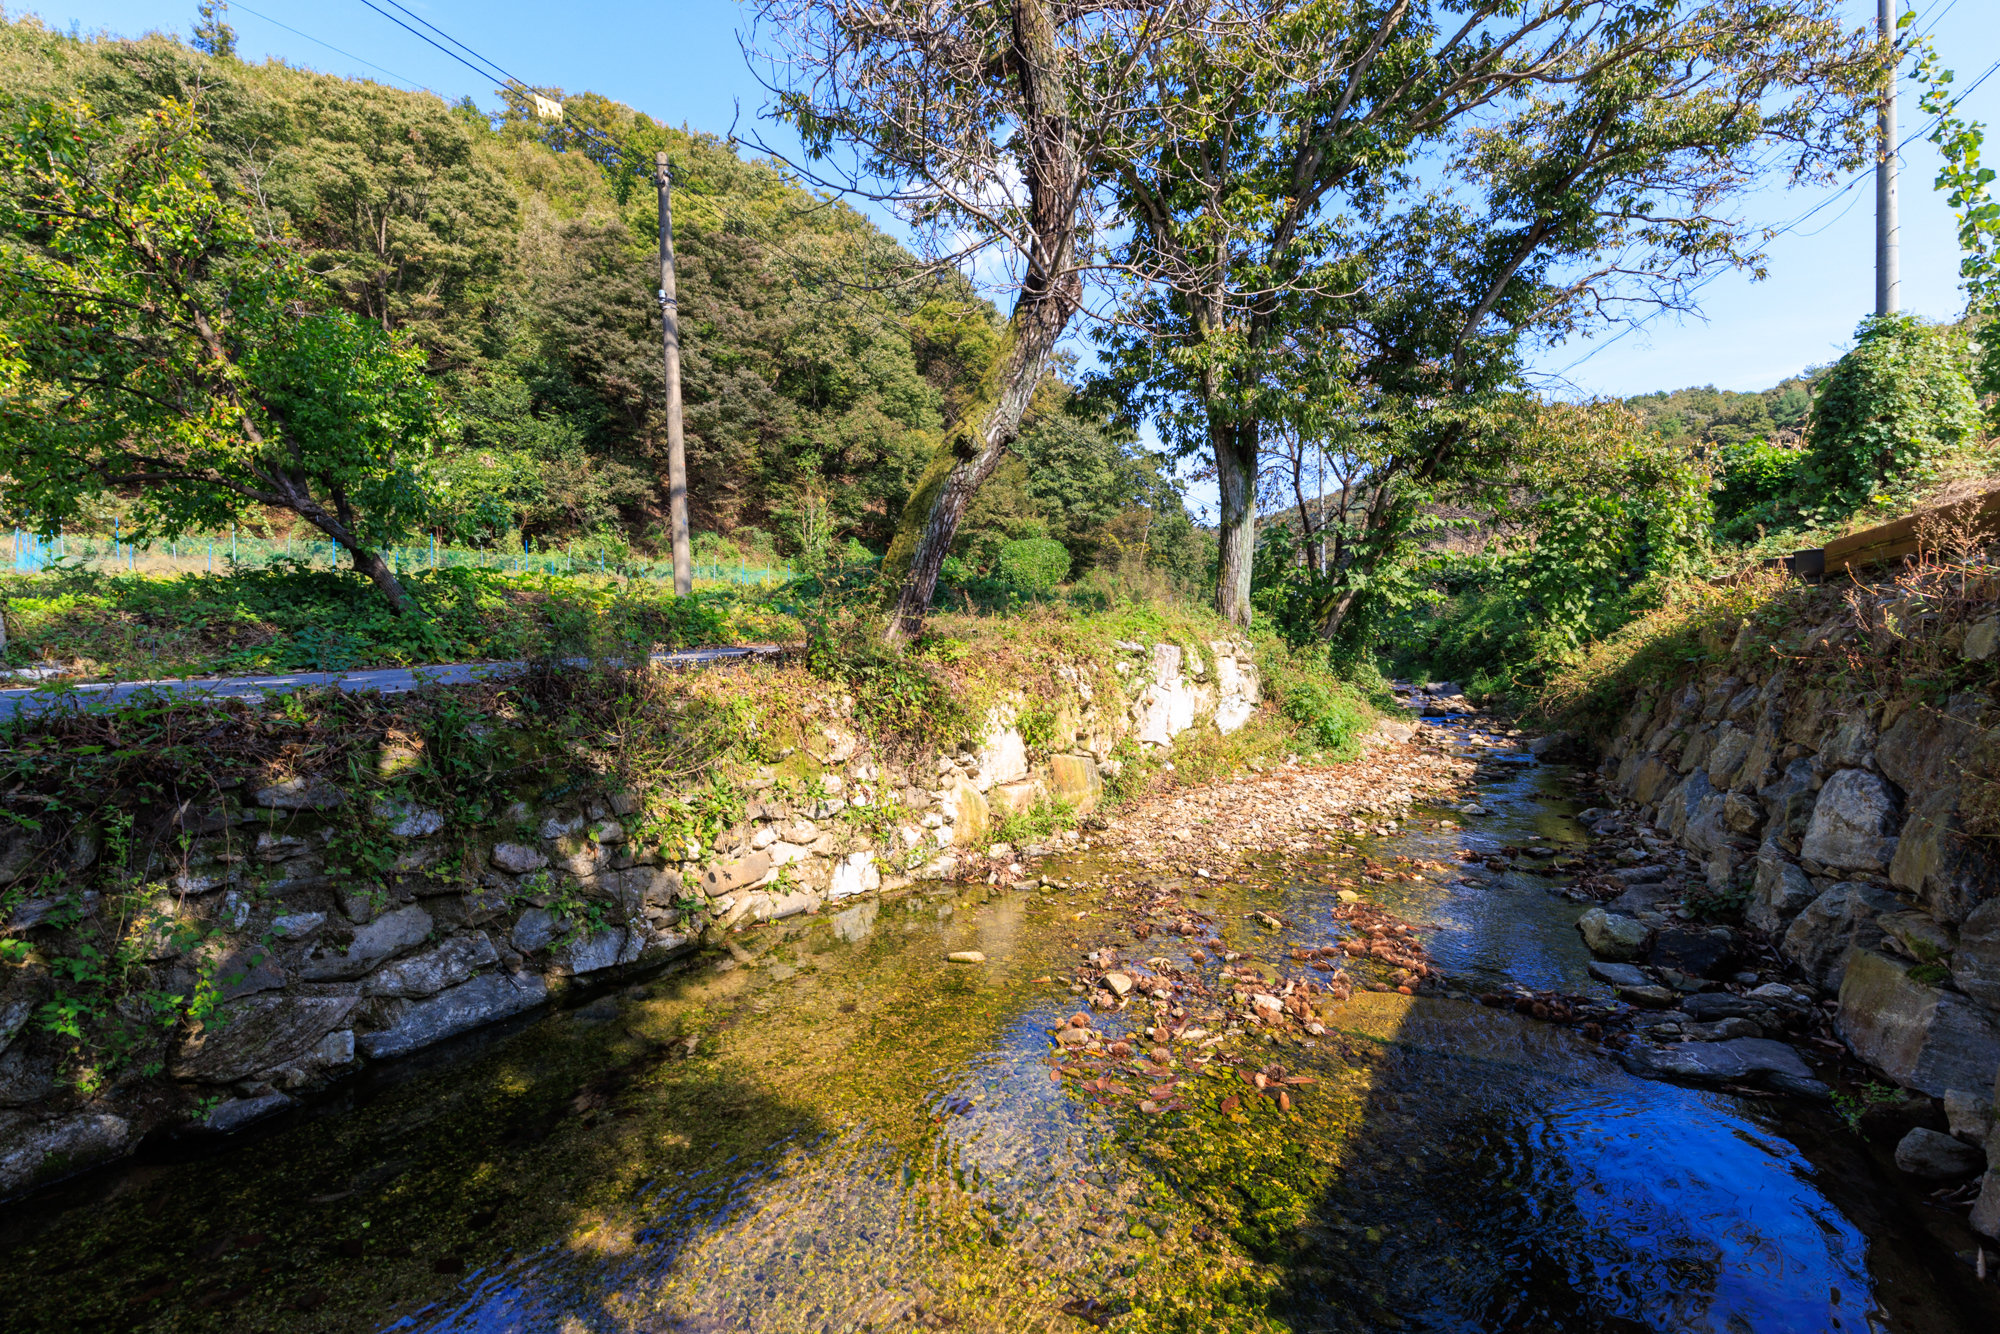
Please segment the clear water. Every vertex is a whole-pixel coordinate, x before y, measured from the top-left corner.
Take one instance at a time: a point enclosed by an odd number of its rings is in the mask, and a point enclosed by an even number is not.
[[[1952,1253],[1970,1238],[1821,1109],[1638,1081],[1569,1031],[1459,1001],[1358,992],[1320,1043],[1176,1043],[1170,1076],[1110,1070],[1111,1091],[1061,1076],[1048,1033],[1079,1006],[1067,972],[1098,943],[1192,967],[1179,937],[1134,941],[1092,890],[998,896],[943,890],[747,934],[756,965],[664,977],[607,1023],[562,1013],[387,1072],[248,1142],[177,1161],[170,1153],[80,1179],[0,1211],[0,1244],[12,1282],[0,1329],[404,1330],[538,1334],[655,1330],[1088,1329],[1094,1317],[1116,1330],[1761,1331],[1992,1329],[2000,1308]],[[1365,891],[1425,927],[1431,957],[1455,975],[1574,991],[1590,988],[1571,905],[1544,894],[1432,881]],[[1211,917],[1229,949],[1283,971],[1291,943],[1320,944],[1337,933],[1327,862],[1274,866],[1235,885],[1165,886]],[[1421,821],[1368,850],[1453,861],[1459,847],[1582,838],[1555,770],[1495,757],[1481,783],[1489,815],[1458,831]],[[1196,1058],[1218,1050],[1311,1077],[1288,1113]],[[1187,1110],[1148,1115],[1136,1106],[1150,1077],[1173,1083]],[[1060,874],[1121,874],[1109,860],[1048,868]],[[1293,924],[1275,935],[1243,915],[1256,908]],[[1137,1010],[1098,1021],[1114,1035],[1140,1026]],[[985,952],[985,966],[946,963],[963,948]]]

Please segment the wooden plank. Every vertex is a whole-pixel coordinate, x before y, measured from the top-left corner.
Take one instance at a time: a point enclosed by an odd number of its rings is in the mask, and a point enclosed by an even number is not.
[[[1892,560],[1914,553],[1917,549],[1917,534],[1920,523],[1942,511],[1930,509],[1829,542],[1824,546],[1826,569],[1850,568]],[[1980,495],[1976,513],[1989,516],[2000,510],[2000,488]],[[1951,509],[1961,509],[1965,502],[1961,502]]]

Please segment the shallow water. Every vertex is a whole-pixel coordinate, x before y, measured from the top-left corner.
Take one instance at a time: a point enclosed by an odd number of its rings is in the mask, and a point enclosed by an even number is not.
[[[1131,1097],[1056,1078],[1049,1031],[1080,1004],[1066,979],[1080,952],[1105,941],[1184,964],[1187,943],[1167,936],[1136,946],[1090,890],[1004,895],[940,890],[746,934],[756,966],[662,977],[607,1023],[571,1011],[386,1071],[251,1141],[176,1163],[166,1156],[85,1177],[0,1211],[9,1293],[0,1328],[514,1331],[961,1329],[1213,1329],[1521,1331],[1990,1330],[2000,1310],[1950,1251],[1964,1234],[1819,1108],[1639,1082],[1570,1031],[1458,1001],[1357,992],[1317,1044],[1232,1036],[1216,1047],[1316,1078],[1287,1113],[1245,1089],[1185,1042],[1174,1053],[1187,1110],[1146,1116]],[[1429,883],[1368,886],[1367,896],[1425,924],[1431,957],[1453,976],[1574,992],[1591,990],[1571,905],[1544,893]],[[1288,945],[1330,940],[1334,861],[1317,858],[1186,891],[1232,950],[1281,965]],[[1481,777],[1487,816],[1456,830],[1421,821],[1365,849],[1452,862],[1460,846],[1581,839],[1559,771],[1495,756]],[[1127,1032],[1144,1022],[1137,1007],[1098,1026]],[[1243,915],[1256,908],[1291,923],[1275,934]],[[1062,876],[1116,868],[1080,862],[1044,868]],[[985,966],[945,963],[960,948],[984,951]]]

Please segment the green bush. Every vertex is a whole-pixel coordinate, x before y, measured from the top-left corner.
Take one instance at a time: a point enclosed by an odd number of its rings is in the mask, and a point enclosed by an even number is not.
[[[1778,527],[1795,518],[1802,473],[1808,457],[1804,450],[1768,442],[1760,437],[1740,444],[1724,446],[1719,452],[1721,483],[1712,494],[1717,535],[1728,541],[1749,542],[1756,539],[1759,526]]]
[[[1910,315],[1889,315],[1866,319],[1857,331],[1857,343],[1821,382],[1810,419],[1807,488],[1817,518],[1853,512],[1888,486],[1902,486],[1930,477],[1938,459],[1975,434],[1979,423],[1978,405],[1965,369],[1966,350],[1951,329],[1924,324]]]
[[[1003,577],[1024,593],[1045,593],[1051,591],[1068,575],[1071,563],[1069,553],[1060,543],[1048,538],[1032,538],[1006,542],[999,548],[998,563]]]

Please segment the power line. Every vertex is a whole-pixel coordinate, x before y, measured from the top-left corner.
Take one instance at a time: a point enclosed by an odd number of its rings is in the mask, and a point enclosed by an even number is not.
[[[1795,230],[1814,215],[1833,204],[1869,177],[1873,169],[1869,168],[1857,174],[1836,191],[1791,221],[1767,234],[1766,241],[1774,240]],[[2000,72],[2000,61],[1997,61],[1955,97],[1949,107],[1896,145],[1898,155],[1910,144],[1925,136],[1967,97],[1996,72]],[[1631,324],[1575,361],[1553,373],[1554,378],[1561,378],[1657,317],[1663,310]],[[1731,269],[1719,269],[1689,286],[1686,294],[1691,295]]]
[[[520,82],[503,73],[498,77],[491,71],[482,68],[373,3],[373,0],[360,0],[363,4],[468,68],[481,75],[483,79],[504,84]]]
[[[344,57],[385,75],[401,83],[435,94],[428,86],[389,71],[364,59],[251,9],[236,0],[232,0],[231,8],[242,11]]]
[[[524,82],[506,71],[495,62],[475,50],[401,4],[396,0],[386,0],[387,3],[474,57],[523,87],[527,86]]]

